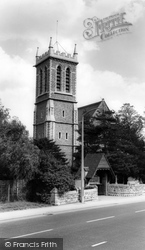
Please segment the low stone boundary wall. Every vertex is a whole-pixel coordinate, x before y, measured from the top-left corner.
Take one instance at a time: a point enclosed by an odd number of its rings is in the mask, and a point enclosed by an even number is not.
[[[88,189],[84,190],[84,201],[87,201],[98,200],[98,188],[97,187],[93,189]],[[79,201],[81,201],[81,190],[79,190]]]
[[[121,184],[108,184],[107,187],[107,194],[110,196],[138,196],[145,195],[145,184],[135,184],[137,185],[131,184],[125,184],[127,185]]]
[[[69,203],[74,203],[78,201],[78,192],[74,190],[75,191],[70,191],[65,193],[61,195],[58,192],[57,188],[54,188],[51,192],[50,200],[50,204],[53,205],[61,205]]]
[[[67,192],[61,195],[59,194],[57,189],[55,188],[51,191],[50,200],[50,204],[53,205],[61,205],[75,203],[80,202],[81,192],[80,190],[76,190]],[[93,189],[90,189],[84,190],[84,201],[88,201],[97,200],[98,198],[98,191],[97,187]]]

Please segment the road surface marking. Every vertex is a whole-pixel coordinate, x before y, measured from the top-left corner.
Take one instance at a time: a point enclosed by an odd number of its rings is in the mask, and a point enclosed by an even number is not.
[[[109,216],[111,217],[106,217],[92,220],[86,221],[87,223],[99,221],[104,220],[110,219],[116,217],[114,216]]]
[[[101,242],[93,245],[91,246],[94,247],[107,243],[107,241],[103,241],[105,242]]]
[[[134,212],[136,213],[145,212],[145,208],[144,210],[140,210]]]
[[[49,229],[45,230],[36,232],[23,235],[16,236],[8,238],[8,239],[19,238],[25,237],[33,235],[42,233],[51,231],[54,229]]]

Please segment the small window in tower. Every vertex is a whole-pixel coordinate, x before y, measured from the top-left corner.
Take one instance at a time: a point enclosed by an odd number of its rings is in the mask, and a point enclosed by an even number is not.
[[[43,117],[43,112],[42,110],[40,116],[42,120]]]
[[[69,93],[70,91],[70,70],[68,67],[66,70],[66,92]]]
[[[60,140],[62,137],[62,133],[60,131],[58,137]]]
[[[68,133],[66,133],[66,140],[68,140]]]
[[[42,94],[43,88],[43,78],[42,69],[40,69],[40,94]]]
[[[46,93],[47,89],[47,79],[48,81],[47,76],[47,67],[45,67],[45,83],[44,90]]]
[[[64,109],[62,113],[63,117],[65,117],[65,113]]]
[[[56,89],[57,91],[61,91],[61,68],[59,65],[57,68],[57,74],[56,85]]]

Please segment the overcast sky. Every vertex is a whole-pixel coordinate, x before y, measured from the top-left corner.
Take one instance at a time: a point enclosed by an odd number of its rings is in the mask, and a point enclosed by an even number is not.
[[[110,109],[118,110],[125,103],[130,103],[141,115],[145,109],[145,0],[0,0],[0,99],[5,108],[10,108],[10,116],[17,116],[30,132],[31,137],[33,133],[33,114],[35,98],[35,67],[34,69],[36,50],[39,46],[39,55],[47,51],[50,37],[53,37],[53,44],[57,40],[68,53],[73,53],[75,43],[77,46],[78,57],[79,63],[77,73],[77,95],[78,107],[100,101],[103,97]],[[97,39],[87,40],[82,36],[85,29],[83,22],[88,18],[96,17],[100,19],[122,12],[126,12],[125,19],[133,24],[130,33],[114,37],[106,41],[100,42]]]

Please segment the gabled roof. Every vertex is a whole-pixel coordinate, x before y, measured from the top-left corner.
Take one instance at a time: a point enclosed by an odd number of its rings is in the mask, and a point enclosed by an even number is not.
[[[105,101],[104,100],[103,98],[102,101],[98,102],[83,106],[78,108],[78,120],[79,124],[81,122],[82,116],[85,112],[89,112],[89,115],[92,116],[96,113],[97,110],[102,109],[106,111],[106,110],[109,111],[109,109]]]
[[[111,167],[104,154],[102,153],[97,153],[95,154],[87,154],[87,156],[85,158],[84,165],[85,167],[89,167],[89,169],[88,173],[86,177],[87,178],[91,179],[96,173],[96,171],[101,170],[109,170],[112,174],[113,176],[114,174],[114,173]]]

